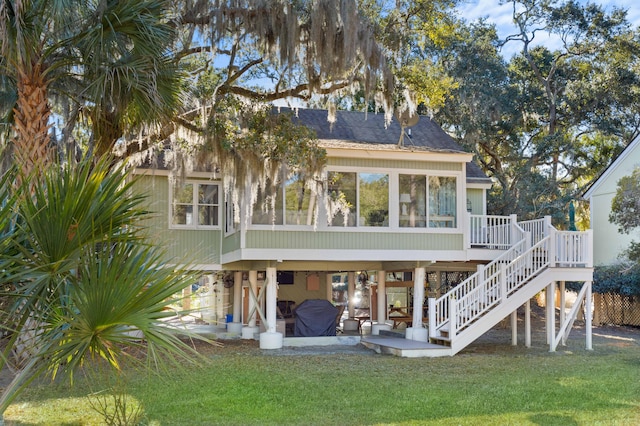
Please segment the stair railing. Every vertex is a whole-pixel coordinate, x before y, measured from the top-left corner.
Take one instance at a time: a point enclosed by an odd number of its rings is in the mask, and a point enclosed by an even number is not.
[[[522,238],[500,256],[484,267],[480,267],[476,273],[438,299],[429,298],[429,335],[438,338],[438,330],[448,325],[448,338],[453,339],[455,335],[500,303],[506,302],[508,297],[523,287],[534,277],[548,267],[593,267],[592,257],[593,237],[592,231],[581,232],[571,231],[559,231],[551,226],[549,217],[545,219],[521,223],[516,227]],[[532,238],[538,240],[531,245]]]
[[[455,322],[456,318],[450,314],[455,301],[463,300],[467,295],[472,293],[478,288],[493,287],[488,281],[495,280],[502,264],[510,263],[528,249],[531,244],[531,237],[516,221],[515,215],[511,215],[509,223],[493,221],[502,230],[500,234],[503,239],[499,243],[503,245],[507,244],[510,248],[484,267],[479,267],[478,271],[467,279],[437,299],[429,298],[429,336],[437,336],[436,331],[442,328],[445,324],[449,323],[449,330],[450,336],[455,335],[456,326]],[[494,240],[486,239],[487,244],[495,244]],[[462,303],[476,303],[466,300]],[[473,215],[470,220],[476,220]],[[506,235],[510,237],[506,241]],[[510,229],[507,234],[506,228]]]

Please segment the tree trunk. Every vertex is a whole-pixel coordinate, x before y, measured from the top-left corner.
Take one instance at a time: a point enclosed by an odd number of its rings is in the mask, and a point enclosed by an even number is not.
[[[47,85],[40,65],[35,65],[27,73],[19,72],[17,84],[18,96],[16,108],[14,108],[15,120],[14,126],[15,134],[13,154],[15,163],[17,164],[25,178],[29,177],[34,171],[38,171],[50,164],[52,158],[51,154],[49,128],[50,128],[49,119],[51,112],[47,96]]]

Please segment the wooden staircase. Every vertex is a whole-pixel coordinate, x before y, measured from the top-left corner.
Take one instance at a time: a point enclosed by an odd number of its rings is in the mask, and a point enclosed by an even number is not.
[[[571,232],[557,231],[549,223],[545,232],[540,232],[540,224],[533,221],[517,226],[518,241],[495,260],[483,267],[462,283],[437,299],[429,298],[429,343],[449,347],[449,355],[454,355],[463,349],[552,283],[559,281],[592,281],[592,232]]]

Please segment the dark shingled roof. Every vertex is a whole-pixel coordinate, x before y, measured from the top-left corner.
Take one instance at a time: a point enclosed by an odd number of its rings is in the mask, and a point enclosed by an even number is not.
[[[362,143],[398,145],[401,133],[401,127],[395,116],[389,124],[385,126],[385,119],[383,113],[369,113],[349,111],[336,111],[336,122],[332,124],[328,122],[328,114],[327,110],[299,109],[293,112],[300,123],[314,130],[319,140],[338,140]],[[465,152],[460,145],[442,130],[433,120],[425,116],[420,116],[417,124],[405,130],[404,147],[421,147],[432,151]],[[292,112],[288,109],[281,108],[279,112]]]
[[[314,130],[319,140],[337,140],[356,143],[397,146],[401,135],[401,125],[395,117],[386,125],[383,113],[369,113],[349,111],[336,111],[336,122],[332,124],[328,122],[328,114],[327,110],[278,108],[279,113],[292,112],[298,122]],[[436,123],[430,118],[426,116],[421,116],[415,125],[405,129],[403,141],[405,149],[414,147],[423,150],[438,152],[462,153],[466,151]],[[473,162],[467,162],[467,181],[478,183],[491,183],[490,179],[483,172],[478,165]]]

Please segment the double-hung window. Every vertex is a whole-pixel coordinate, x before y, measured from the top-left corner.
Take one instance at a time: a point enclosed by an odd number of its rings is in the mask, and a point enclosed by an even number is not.
[[[206,182],[189,181],[182,183],[176,182],[172,191],[172,200],[170,224],[174,227],[198,229],[205,228],[215,228],[219,227],[220,214],[220,185],[216,183]]]

